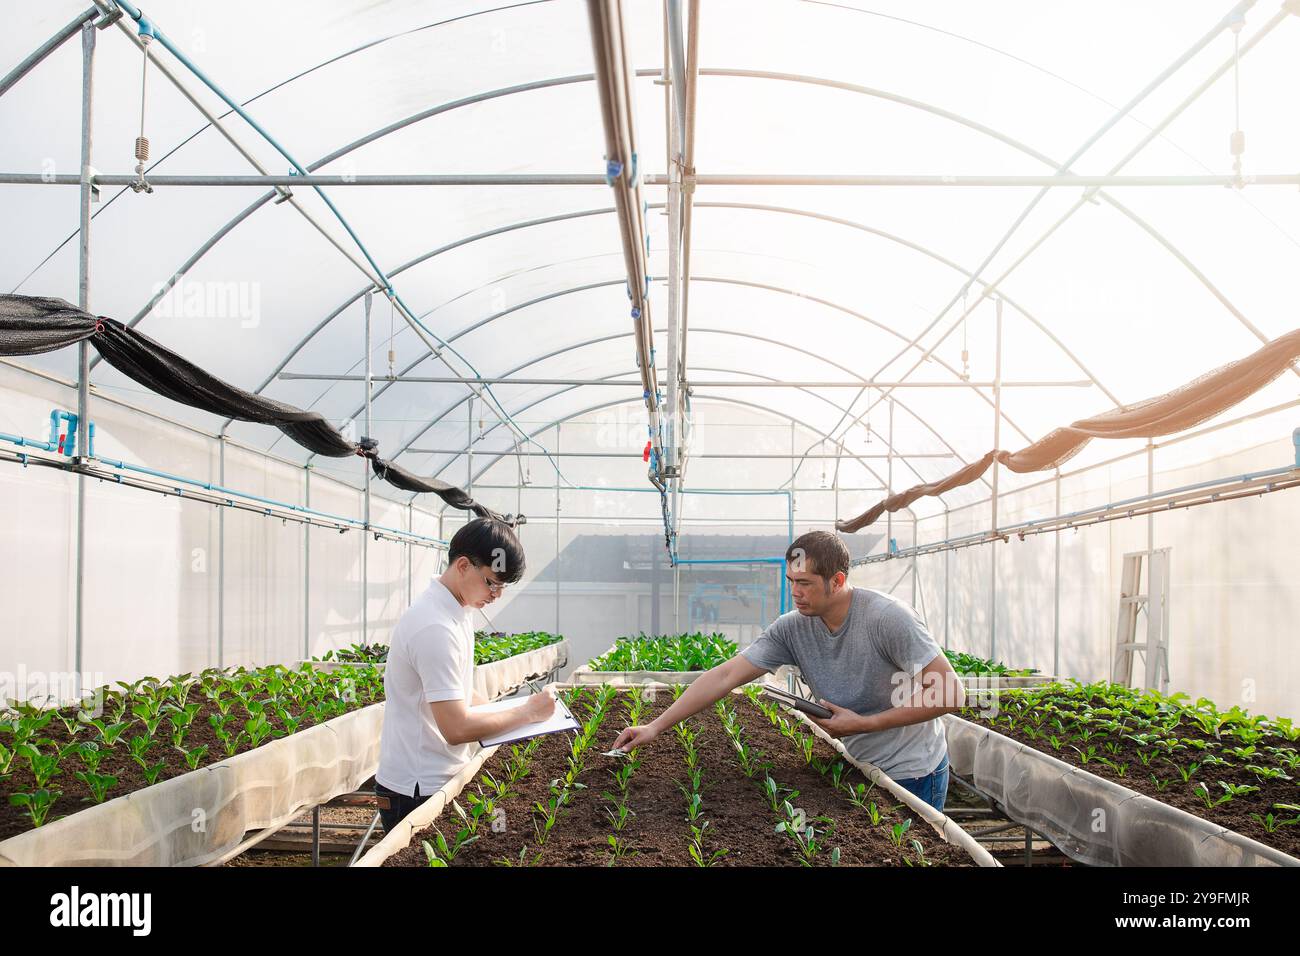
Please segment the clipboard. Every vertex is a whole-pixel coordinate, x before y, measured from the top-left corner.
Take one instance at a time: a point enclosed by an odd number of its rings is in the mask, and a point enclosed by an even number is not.
[[[816,717],[824,719],[832,717],[832,711],[813,701],[808,700],[802,697],[768,685],[762,685],[761,689],[766,694],[796,709]]]
[[[479,740],[480,746],[487,747],[513,743],[549,734],[580,730],[580,724],[572,715],[563,701],[557,698],[555,709],[547,720],[525,724],[500,734]],[[471,713],[487,713],[511,710],[525,705],[528,697],[502,700],[471,708]]]

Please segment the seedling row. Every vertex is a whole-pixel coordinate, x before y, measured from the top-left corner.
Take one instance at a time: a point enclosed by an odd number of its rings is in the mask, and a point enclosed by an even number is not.
[[[1295,856],[1300,856],[1300,727],[1288,719],[1253,716],[1238,707],[1222,711],[1206,697],[1193,701],[1185,694],[1166,695],[1106,682],[1087,684],[1075,681],[1001,693],[995,707],[964,710],[963,716],[1030,747]]]
[[[410,866],[755,866],[878,866],[973,865],[965,850],[948,845],[886,790],[873,784],[795,717],[756,693],[732,695],[623,758],[603,756],[625,725],[647,722],[668,707],[682,688],[619,689],[605,684],[561,691],[583,728],[576,734],[550,736],[499,750],[446,811],[385,864]]]

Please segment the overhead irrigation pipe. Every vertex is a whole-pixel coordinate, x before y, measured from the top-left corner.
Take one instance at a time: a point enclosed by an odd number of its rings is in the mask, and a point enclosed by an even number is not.
[[[645,207],[641,194],[641,179],[634,129],[633,94],[621,18],[621,0],[587,0],[593,48],[596,86],[598,90],[605,138],[606,180],[613,190],[635,330],[637,358],[649,420],[648,430],[652,461],[652,482],[664,493],[660,475],[663,452],[653,334],[649,304],[648,235],[644,219]]]
[[[367,530],[385,539],[401,542],[409,541],[431,547],[445,547],[447,542],[399,530],[376,525],[367,526],[359,520],[228,488],[216,483],[177,475],[144,466],[100,456],[94,457],[94,464],[78,464],[74,461],[51,460],[22,453],[10,453],[24,466],[31,464],[57,468],[95,478],[139,488],[251,511],[271,517],[299,520],[309,524],[324,522],[332,523],[341,530],[351,529]],[[0,440],[18,447],[35,448],[58,455],[57,448],[51,443],[0,433]],[[97,466],[107,466],[117,471],[140,475],[170,484],[170,489],[160,488],[156,485],[130,481],[121,475],[107,472]],[[179,486],[194,488],[209,495],[199,497]]]
[[[341,252],[365,272],[378,290],[383,292],[400,312],[412,329],[436,357],[452,368],[443,355],[444,350],[454,355],[477,376],[479,372],[464,356],[439,338],[423,324],[397,293],[390,280],[343,215],[318,185],[313,188],[353,241],[371,268],[369,272],[299,204],[290,191],[285,190],[285,197]],[[249,125],[292,165],[296,175],[287,176],[287,186],[298,184],[308,177],[307,170],[236,101],[197,67],[168,37],[137,8],[127,0],[118,0],[118,6],[139,25],[140,32],[157,40],[185,67]],[[190,100],[263,175],[250,178],[254,180],[278,178],[266,176],[264,167],[250,153],[237,143],[216,117],[202,106],[164,68],[165,72]],[[504,420],[522,436],[527,437],[488,387],[485,391],[497,407]],[[133,42],[141,44],[140,38],[132,37]]]

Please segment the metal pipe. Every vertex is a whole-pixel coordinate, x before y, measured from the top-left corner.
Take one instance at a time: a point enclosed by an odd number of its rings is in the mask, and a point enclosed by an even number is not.
[[[692,459],[737,460],[776,460],[789,461],[790,454],[762,453],[703,453],[692,455]],[[640,452],[565,452],[561,454],[552,451],[549,456],[557,458],[617,459],[623,458],[641,460],[642,456]],[[412,448],[403,450],[410,454],[449,455],[459,456],[467,453],[465,449],[443,448]],[[956,456],[952,453],[908,453],[898,452],[897,458],[928,459],[950,459]],[[492,451],[493,456],[527,458],[544,456],[541,452],[510,450]],[[853,456],[860,459],[887,459],[887,454],[865,453]],[[807,455],[809,460],[835,460],[837,456],[829,454]],[[803,490],[825,490],[820,488]]]
[[[689,306],[692,224],[695,185],[695,133],[696,101],[699,71],[698,53],[699,35],[700,0],[691,0],[688,17],[687,32],[685,108],[685,135],[682,147],[683,201],[681,243],[681,292],[679,362],[683,368],[687,367],[687,342],[689,326]]]
[[[224,667],[225,620],[225,558],[226,554],[225,513],[226,509],[220,507],[217,512],[218,522],[218,593],[217,598],[218,618],[217,641],[217,667]],[[223,435],[219,440],[219,484],[224,487],[226,483],[226,443]]]
[[[86,23],[101,14],[100,8],[92,5],[63,27],[30,54],[0,80],[0,96],[4,95],[21,79],[61,45],[79,32]]]
[[[373,293],[368,290],[363,298],[365,367],[365,437],[369,439],[373,435],[372,414],[373,372],[372,361],[372,311]],[[368,606],[369,602],[368,551],[369,534],[362,534],[362,584],[361,593],[362,615],[362,646],[369,646],[369,635]],[[361,461],[363,472],[363,505],[365,528],[369,531],[371,520],[371,480],[372,470],[369,460],[363,457]]]
[[[1300,186],[1300,173],[1261,173],[1241,176],[1208,174],[1192,175],[951,175],[735,174],[697,174],[694,179],[696,186],[809,186],[1041,188],[1201,187]],[[156,186],[226,187],[263,188],[267,187],[428,186],[598,186],[607,183],[604,176],[580,173],[517,174],[378,174],[336,175],[314,174],[298,175],[262,174],[236,175],[181,174],[149,176],[150,184]],[[0,184],[31,185],[78,185],[76,176],[0,171]],[[131,174],[97,173],[91,180],[96,186],[128,186],[137,179]],[[668,186],[671,177],[658,173],[646,173],[641,180],[644,186]]]
[[[1053,639],[1053,663],[1051,673],[1055,675],[1060,675],[1060,625],[1061,593],[1060,589],[1061,581],[1061,529],[1058,528],[1054,534],[1055,541],[1054,546],[1055,555],[1054,560],[1054,616]],[[1055,483],[1055,510],[1059,514],[1061,510],[1061,493],[1060,472],[1058,468]],[[947,551],[944,558],[947,560]]]
[[[88,311],[90,300],[90,207],[93,197],[93,189],[90,183],[93,139],[94,60],[97,35],[93,22],[83,21],[80,27],[82,43],[82,98],[80,166],[78,178],[80,186],[79,206],[80,228],[78,282],[78,305],[84,311]],[[77,480],[74,672],[79,695],[84,656],[86,505],[85,475],[78,474]],[[76,452],[78,465],[89,460],[89,441],[91,433],[88,404],[89,394],[89,344],[83,340],[78,347],[78,420],[81,436],[78,440]]]
[[[1000,466],[997,460],[997,454],[1000,449],[1002,350],[1003,338],[1003,307],[1002,300],[999,295],[995,300],[995,369],[993,446],[995,450],[993,467],[991,498],[991,527],[993,537],[990,544],[990,659],[996,661],[997,581],[997,563],[998,503]]]
[[[303,566],[304,570],[303,591],[304,608],[303,613],[303,659],[310,659],[310,611],[311,607],[310,594],[310,535],[311,527],[308,523],[304,528],[304,557]],[[304,479],[304,506],[310,507],[310,497],[312,468],[310,463],[303,465]]]
[[[555,634],[560,634],[561,598],[560,594],[561,582],[560,514],[561,509],[560,496],[560,476],[557,468],[555,479],[555,620]],[[557,422],[555,426],[556,430],[556,450],[560,451],[561,424]]]
[[[691,387],[793,388],[944,388],[961,389],[994,387],[992,381],[921,382],[915,381],[880,382],[873,381],[747,381],[733,380],[690,380]],[[379,375],[377,380],[387,382],[438,384],[526,385],[552,385],[636,387],[640,382],[584,378],[535,378],[448,376]],[[281,380],[300,380],[342,382],[362,382],[366,380],[362,375],[344,374],[280,372],[276,377]],[[1000,383],[1003,388],[1038,388],[1055,387],[1088,388],[1095,384],[1089,380],[1063,380],[1059,381],[1016,381]],[[657,383],[662,387],[672,388],[671,378]],[[670,335],[673,327],[669,324],[666,329]]]

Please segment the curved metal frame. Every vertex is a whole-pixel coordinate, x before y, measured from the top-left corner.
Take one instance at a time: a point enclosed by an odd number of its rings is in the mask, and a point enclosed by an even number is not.
[[[758,404],[724,396],[698,395],[697,398],[750,408],[789,421],[815,434],[822,436],[823,440],[832,441],[826,434],[791,415]],[[601,403],[558,418],[536,430],[529,433],[529,438],[535,438],[549,429],[583,415],[613,407],[641,401],[639,395]],[[472,473],[472,480],[477,480],[488,470],[505,457],[504,453],[485,452],[483,456],[491,459],[476,472]],[[854,454],[847,455],[859,462],[875,479],[883,481],[871,466],[865,460]],[[439,474],[462,456],[457,456],[439,468],[435,475]],[[490,432],[502,423],[497,422],[484,433]],[[445,512],[447,505],[439,509],[439,514]],[[911,509],[907,508],[905,512],[915,516]],[[623,372],[616,374],[623,375],[632,373]],[[520,412],[532,406],[525,406]]]
[[[782,287],[746,280],[696,275],[691,281],[722,283],[789,295],[839,311],[881,329],[889,334],[906,341],[903,334],[861,313],[825,299]],[[493,321],[527,308],[570,294],[624,284],[624,279],[614,279],[555,291],[526,301],[479,320],[444,339],[449,344]],[[1028,442],[1033,440],[1002,409],[1001,418]],[[433,356],[432,352],[427,352],[405,367],[400,374],[405,375]],[[941,358],[935,357],[935,361],[960,381],[960,373]],[[977,385],[968,385],[983,401],[993,407],[993,402]],[[394,383],[386,380],[372,396],[372,404]],[[355,418],[365,408],[363,404],[347,418]],[[273,448],[279,440],[278,436],[268,448]],[[321,396],[329,392],[327,387]]]
[[[908,456],[894,450],[891,442],[876,429],[870,429],[870,433],[874,435],[893,451],[893,456],[908,467],[921,482],[928,480],[907,460]],[[759,373],[736,369],[704,366],[699,366],[701,370],[737,375],[748,375],[770,382],[779,381],[779,379]],[[583,386],[565,386],[545,396],[539,397],[521,409],[521,412],[574,391]],[[795,390],[803,392],[829,405],[837,411],[843,412],[845,408],[829,398],[813,389],[794,386]],[[451,455],[450,460],[441,465],[435,475],[440,474],[458,460],[470,453],[471,447],[467,446]],[[600,377],[597,381],[608,381],[627,375],[640,374],[633,370],[621,372],[611,373]],[[408,441],[395,455],[405,453],[420,436],[418,435]],[[967,463],[963,457],[948,445],[949,450],[954,458],[963,463]],[[500,423],[496,422],[492,429],[484,429],[483,438]],[[836,442],[836,446],[841,450],[841,457],[843,457],[843,442]],[[437,422],[431,422],[421,431],[421,435]],[[854,460],[863,461],[857,454],[849,454]],[[873,471],[873,477],[879,478]],[[636,384],[634,381],[627,384]],[[489,451],[485,454],[494,454]],[[767,407],[756,405],[754,407]],[[941,440],[947,445],[940,435]],[[805,426],[812,430],[811,426]]]
[[[995,139],[1057,170],[1065,168],[1039,152],[1015,139],[960,115],[923,102],[869,87],[805,75],[746,70],[700,69],[702,75],[769,79],[803,83],[876,97],[930,113]],[[554,78],[489,91],[442,104],[417,113],[366,135],[329,154],[307,167],[308,171],[314,171],[377,139],[433,116],[458,108],[514,94],[592,80],[592,74]],[[127,324],[133,326],[143,319],[161,297],[183,275],[223,236],[277,194],[271,190],[207,240]],[[1177,252],[1177,247],[1153,227],[1102,190],[1098,194],[1153,236],[1169,251],[1231,311],[1234,317],[1254,333],[1259,334],[1198,269],[1193,268],[1189,259]],[[656,77],[662,75],[662,70],[637,70],[637,77]]]
[[[696,331],[702,334],[714,334],[738,337],[773,345],[790,350],[823,362],[853,378],[858,377],[858,373],[823,356],[787,342],[737,330],[697,327]],[[534,358],[508,371],[506,375],[512,375],[542,361],[586,347],[616,339],[629,337],[631,333],[624,332],[602,336],[564,347]],[[430,420],[395,453],[394,457],[405,452],[430,429],[467,400],[462,398]],[[953,454],[963,464],[967,463],[961,454],[924,418],[900,401],[896,404],[914,418]],[[528,405],[524,409],[533,407],[540,402],[572,390],[578,386],[567,386]],[[980,478],[984,484],[991,486],[987,479]],[[665,331],[657,328],[656,333]]]

